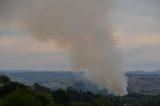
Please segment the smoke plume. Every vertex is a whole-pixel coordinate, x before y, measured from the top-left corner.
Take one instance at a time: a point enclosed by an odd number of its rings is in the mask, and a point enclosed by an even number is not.
[[[108,89],[110,93],[118,94],[121,95],[126,94],[126,84],[124,76],[122,61],[121,56],[115,44],[114,38],[112,35],[112,27],[110,22],[109,15],[112,9],[114,0],[14,0],[14,2],[11,0],[0,0],[3,5],[3,12],[0,13],[8,13],[11,11],[13,17],[9,20],[16,20],[17,24],[22,28],[29,31],[32,35],[40,40],[44,41],[51,40],[56,43],[58,47],[66,47],[69,51],[71,55],[72,59],[73,67],[77,70],[83,69],[87,70],[88,75],[86,76],[92,81]]]

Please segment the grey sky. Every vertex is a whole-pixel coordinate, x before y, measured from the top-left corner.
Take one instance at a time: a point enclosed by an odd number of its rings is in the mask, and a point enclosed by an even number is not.
[[[147,71],[159,69],[160,67],[160,20],[159,22],[160,16],[160,9],[159,4],[160,6],[160,1],[158,0],[117,0],[120,2],[116,4],[119,5],[116,9],[117,9],[113,16],[115,29],[117,30],[116,35],[120,37],[121,41],[121,46],[123,49],[125,53],[126,61],[126,69],[129,70],[147,70]]]
[[[125,66],[126,70],[146,70],[148,71],[153,70],[160,69],[160,20],[159,22],[160,16],[160,0],[117,0],[116,4],[113,11],[111,12],[111,16],[113,25],[113,29],[114,33],[118,40],[117,43],[119,48],[124,52],[125,62]],[[35,40],[31,40],[30,33],[23,31],[17,24],[14,20],[7,19],[7,14],[3,13],[0,17],[1,18],[0,25],[1,23],[0,30],[0,69],[24,69],[45,70],[43,69],[50,70],[70,70],[70,59],[68,53],[65,49],[55,47],[54,44],[50,43],[50,42],[46,44],[42,42]],[[11,11],[14,7],[10,7],[7,11]],[[0,0],[1,4],[4,0]],[[17,18],[19,17],[14,16]],[[5,4],[2,5],[5,6]]]

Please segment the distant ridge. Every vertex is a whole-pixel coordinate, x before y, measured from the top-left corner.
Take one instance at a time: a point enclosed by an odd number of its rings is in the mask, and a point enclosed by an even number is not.
[[[10,73],[15,72],[13,73],[22,72],[34,72],[31,70],[0,70],[1,73]]]
[[[126,72],[126,75],[158,75],[159,77],[160,73],[160,68],[159,70],[151,71],[147,72],[149,71],[140,71],[142,70],[134,71],[130,71]]]
[[[59,73],[68,72],[74,72],[72,73],[76,72],[78,71],[70,71],[69,70],[63,71],[58,71],[44,70],[26,70],[28,69],[24,70],[26,69],[18,70],[10,70],[12,69],[8,70],[2,70],[4,69],[0,70],[0,73],[19,73],[23,72],[21,73],[26,72],[32,72],[30,73],[34,72],[34,73],[38,72],[36,73],[41,72],[55,72]],[[133,71],[128,71],[127,70],[126,75],[160,75],[160,69],[153,71],[145,71],[141,70]],[[79,71],[78,72],[85,72],[83,71]]]
[[[25,70],[21,69],[23,70],[0,70],[0,73],[13,73],[26,72],[73,72],[68,70],[64,71],[58,71],[44,70],[27,70],[23,69]]]
[[[97,87],[94,83],[87,80],[85,76],[85,72],[83,71],[42,71],[24,70],[0,70],[0,74],[3,74],[9,76],[12,81],[14,81],[22,83],[26,85],[32,86],[35,83],[37,83],[41,85],[52,89],[56,89],[61,88],[65,89],[68,87],[73,87],[74,89],[81,90],[85,91],[88,90],[95,92],[99,92],[100,91],[104,93],[103,91],[105,91],[106,92],[103,87],[101,88]],[[126,72],[126,76],[128,77],[128,92],[132,93],[134,92],[138,92],[148,94],[160,94],[160,70],[156,70],[156,71],[149,72],[141,71],[134,71]]]

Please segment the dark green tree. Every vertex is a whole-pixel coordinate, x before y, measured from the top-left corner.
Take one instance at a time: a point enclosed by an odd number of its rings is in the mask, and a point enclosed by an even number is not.
[[[55,106],[54,100],[50,94],[44,93],[39,93],[41,94],[37,94],[37,96],[41,104],[41,106]]]
[[[6,83],[10,82],[10,81],[9,77],[8,77],[4,75],[0,75],[0,83]]]
[[[20,90],[17,90],[12,93],[5,96],[3,100],[2,98],[0,101],[0,106],[41,106],[39,100],[35,97],[31,91],[22,89],[18,89]]]

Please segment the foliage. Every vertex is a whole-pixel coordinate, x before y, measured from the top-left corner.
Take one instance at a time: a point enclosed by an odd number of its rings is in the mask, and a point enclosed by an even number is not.
[[[37,83],[33,84],[33,91],[37,93],[43,93],[41,92],[46,93],[51,93],[51,90],[48,88],[44,87]]]
[[[0,106],[160,106],[160,96],[150,95],[135,93],[131,93],[127,95],[123,96],[117,96],[109,95],[105,96],[100,94],[96,94],[89,91],[84,92],[82,91],[78,91],[70,87],[65,90],[64,89],[60,89],[52,90],[48,88],[42,86],[37,83],[34,84],[33,87],[31,87],[15,82],[10,81],[10,79],[8,77],[4,76],[0,76],[0,84],[4,86],[0,86]]]
[[[40,106],[38,99],[32,94],[33,93],[27,90],[17,90],[12,93],[7,95],[6,95],[4,99],[2,99],[0,103],[1,103],[1,106]]]
[[[44,93],[39,93],[41,94],[37,94],[38,99],[40,102],[41,106],[55,106],[54,100],[50,94]]]
[[[5,83],[10,82],[10,80],[7,76],[3,75],[0,75],[0,83]]]

